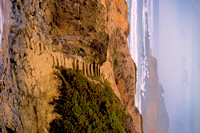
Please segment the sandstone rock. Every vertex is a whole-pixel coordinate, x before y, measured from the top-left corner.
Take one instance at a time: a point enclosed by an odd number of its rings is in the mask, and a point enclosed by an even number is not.
[[[54,118],[59,117],[53,110],[54,107],[49,103],[58,95],[57,89],[61,82],[54,74],[56,66],[64,66],[68,68],[72,68],[83,71],[90,79],[99,77],[110,82],[115,93],[124,105],[130,114],[135,124],[131,127],[131,131],[141,133],[141,122],[140,115],[135,106],[134,98],[136,90],[136,67],[130,56],[126,39],[129,31],[128,14],[127,6],[124,0],[102,0],[103,5],[97,0],[87,1],[89,0],[82,0],[79,2],[67,0],[62,1],[53,1],[31,0],[21,1],[12,1],[10,15],[6,14],[13,20],[9,29],[7,28],[6,36],[8,36],[8,31],[10,31],[9,38],[4,40],[4,45],[9,44],[9,48],[12,50],[6,58],[11,59],[8,63],[11,68],[12,72],[5,74],[10,77],[11,89],[14,90],[0,98],[3,102],[5,125],[17,132],[23,132],[27,133],[32,132],[49,132],[49,124]],[[114,70],[114,62],[115,58],[120,61],[116,65]],[[117,53],[113,55],[113,48],[117,48]],[[130,74],[134,76],[130,79]]]

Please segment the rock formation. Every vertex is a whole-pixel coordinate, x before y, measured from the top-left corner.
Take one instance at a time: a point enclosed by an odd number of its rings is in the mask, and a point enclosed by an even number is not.
[[[3,10],[10,13],[5,15],[6,20],[4,30],[3,54],[2,61],[6,62],[2,68],[3,76],[1,84],[1,90],[2,118],[7,129],[13,130],[17,132],[49,132],[49,123],[59,114],[53,113],[53,106],[49,104],[58,93],[56,88],[61,84],[60,80],[54,73],[56,66],[63,66],[74,69],[78,71],[80,70],[92,80],[99,78],[103,81],[109,81],[113,90],[129,112],[134,122],[134,132],[142,133],[141,116],[135,105],[136,79],[136,66],[130,55],[127,42],[127,37],[129,33],[128,12],[128,8],[125,0],[56,0],[10,0],[10,12]],[[1,1],[3,2],[5,6],[5,1]]]
[[[148,66],[149,72],[149,76],[150,77],[146,78],[146,84],[145,99],[142,99],[142,114],[144,121],[143,126],[144,124],[144,131],[150,133],[168,133],[169,121],[169,120],[165,105],[164,98],[162,95],[164,92],[164,90],[158,80],[157,64],[157,60],[149,53],[149,62]]]

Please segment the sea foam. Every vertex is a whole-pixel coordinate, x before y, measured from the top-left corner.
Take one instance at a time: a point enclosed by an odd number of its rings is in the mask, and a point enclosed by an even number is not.
[[[3,30],[3,26],[4,20],[3,15],[2,6],[0,2],[0,48],[2,48],[2,44]]]

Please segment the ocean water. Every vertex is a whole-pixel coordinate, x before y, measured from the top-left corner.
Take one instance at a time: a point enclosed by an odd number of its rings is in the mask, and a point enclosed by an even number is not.
[[[128,40],[129,44],[129,48],[131,55],[132,58],[135,62],[137,66],[137,84],[136,101],[136,105],[141,113],[142,113],[141,106],[141,98],[145,99],[145,79],[149,77],[148,62],[149,61],[148,52],[151,51],[150,47],[153,41],[153,0],[127,0],[127,2],[129,9],[129,16],[130,30],[130,34]]]
[[[3,14],[1,2],[0,3],[0,48],[2,48],[2,43],[3,29],[3,22],[4,24]]]
[[[3,32],[3,28],[4,20],[3,15],[2,4],[1,6],[2,2],[1,0],[0,3],[0,84],[2,81],[3,76],[2,73],[2,64],[3,66],[2,59],[2,42]],[[5,128],[3,120],[3,116],[2,118],[3,115],[2,110],[3,112],[2,103],[0,103],[0,129],[2,132],[6,129]],[[0,86],[0,91],[2,88],[1,87],[3,86]],[[2,95],[2,93],[1,91],[0,95]]]

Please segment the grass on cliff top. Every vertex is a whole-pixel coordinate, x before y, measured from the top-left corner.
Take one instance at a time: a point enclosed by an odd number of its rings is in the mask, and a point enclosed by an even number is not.
[[[109,83],[107,83],[100,85],[95,84],[86,78],[83,73],[70,69],[66,69],[62,67],[59,67],[60,72],[55,73],[62,81],[62,85],[58,88],[60,95],[58,98],[54,98],[53,102],[50,103],[54,105],[54,111],[60,115],[61,117],[53,120],[50,124],[50,132],[55,133],[73,132],[71,133],[79,132],[130,132],[130,128],[133,124],[130,115],[126,112],[124,107],[114,93]]]

